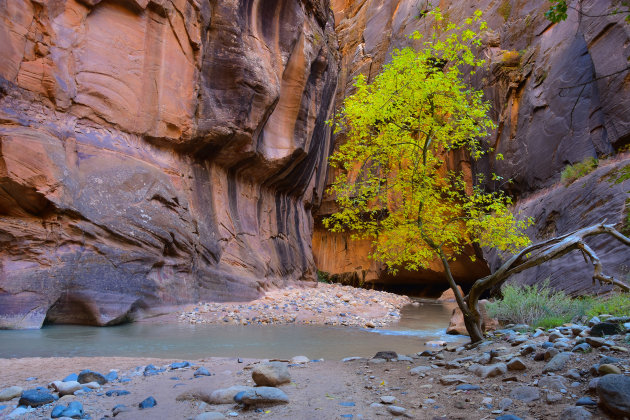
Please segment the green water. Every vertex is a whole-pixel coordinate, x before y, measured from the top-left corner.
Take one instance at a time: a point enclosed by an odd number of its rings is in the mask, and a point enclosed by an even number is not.
[[[296,355],[305,355],[313,359],[321,358],[331,360],[352,356],[371,357],[379,350],[392,350],[402,354],[410,354],[426,349],[425,342],[435,340],[464,343],[468,337],[446,335],[445,331],[450,317],[451,306],[428,302],[416,307],[410,305],[402,308],[400,321],[386,329],[375,329],[371,330],[347,327],[337,327],[293,325],[261,326],[168,324],[161,325],[138,323],[112,327],[94,327],[63,325],[48,326],[38,330],[0,330],[0,358],[38,357],[107,356],[148,357],[194,359],[209,357],[276,358],[289,358]]]

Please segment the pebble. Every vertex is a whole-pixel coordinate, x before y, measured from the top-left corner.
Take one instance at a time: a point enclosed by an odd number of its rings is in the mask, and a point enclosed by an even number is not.
[[[173,370],[185,368],[190,367],[192,366],[190,362],[186,361],[182,361],[184,362],[175,362],[170,365],[170,369]]]
[[[307,357],[302,355],[298,356],[294,356],[294,357],[290,359],[290,363],[293,364],[305,364],[309,362],[311,360]]]
[[[383,404],[392,404],[396,401],[396,397],[392,396],[381,396],[380,399]]]
[[[22,395],[23,390],[21,387],[17,386],[11,386],[0,391],[0,402],[9,401]]]
[[[479,390],[481,389],[479,385],[466,384],[463,384],[456,386],[455,390],[468,391],[474,391]]]
[[[387,408],[388,412],[395,416],[400,416],[405,414],[406,413],[406,409],[402,407],[391,405],[387,406]]]
[[[194,420],[220,420],[228,418],[226,417],[222,414],[223,413],[218,412],[204,412],[194,417]]]
[[[207,376],[211,376],[211,374],[204,366],[200,367],[195,371],[193,375],[194,377]]]
[[[117,389],[112,389],[114,390],[109,390],[105,392],[105,395],[109,397],[116,396],[121,396],[130,394],[130,391]]]
[[[467,375],[464,375],[457,374],[453,375],[444,375],[439,378],[439,382],[443,385],[450,385],[464,383],[468,383],[471,381],[471,377]]]
[[[62,380],[63,382],[78,381],[78,374],[74,373],[71,373]]]
[[[616,366],[612,364],[600,364],[597,370],[600,375],[615,374],[620,374],[622,373],[620,369]]]
[[[92,382],[96,382],[101,385],[103,385],[108,382],[104,375],[101,374],[101,373],[89,370],[83,370],[78,374],[77,382],[83,384]]]
[[[596,406],[597,404],[596,402],[589,397],[582,397],[576,401],[576,406]]]
[[[114,417],[123,412],[127,412],[131,411],[131,408],[123,404],[119,404],[115,406],[114,406],[112,410],[112,414]]]
[[[272,387],[286,383],[291,381],[290,373],[286,364],[281,362],[261,363],[252,370],[252,378],[258,386],[268,386]]]
[[[151,408],[157,405],[157,402],[152,396],[148,397],[144,400],[138,405],[140,409],[144,409]]]
[[[577,345],[570,351],[574,352],[578,352],[587,353],[591,351],[592,350],[591,346],[587,343],[582,343]]]
[[[522,420],[521,418],[515,415],[511,414],[507,413],[509,414],[506,414],[496,417],[495,420]]]
[[[524,363],[520,358],[512,358],[507,364],[508,371],[509,370],[525,370],[527,367]]]

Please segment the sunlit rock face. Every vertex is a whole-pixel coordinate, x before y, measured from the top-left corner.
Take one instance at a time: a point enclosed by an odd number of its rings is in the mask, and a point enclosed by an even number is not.
[[[524,2],[515,0],[466,2],[445,0],[438,3],[442,10],[452,21],[461,22],[478,8],[491,29],[484,36],[484,47],[478,52],[487,58],[487,68],[468,79],[478,88],[482,88],[493,106],[492,116],[499,126],[490,139],[492,146],[506,158],[500,162],[492,159],[474,163],[473,172],[494,173],[514,181],[506,187],[517,201],[516,209],[522,212],[522,217],[534,216],[535,224],[527,231],[533,242],[605,220],[622,228],[628,212],[628,181],[615,185],[610,171],[630,164],[628,153],[622,151],[630,142],[630,75],[625,69],[630,52],[630,26],[619,16],[590,18],[570,9],[567,21],[553,25],[543,17],[550,3],[542,0]],[[394,48],[420,45],[407,39],[415,30],[427,35],[431,28],[431,22],[420,16],[426,2],[411,0],[332,0],[341,56],[337,105],[352,91],[352,79],[360,73],[372,80],[389,59]],[[431,270],[388,277],[382,265],[366,258],[370,244],[350,244],[349,235],[329,234],[316,222],[335,210],[332,198],[326,196],[316,214],[314,253],[318,266],[329,273],[389,285],[437,285],[446,288],[439,265],[432,263]],[[577,254],[518,275],[515,282],[532,283],[549,277],[551,285],[577,294],[605,290],[591,284],[592,269]],[[592,157],[602,158],[613,155],[616,160],[608,169],[593,173],[568,188],[558,183],[564,166]],[[593,243],[609,273],[623,279],[629,276],[628,249],[608,241],[594,239]],[[463,257],[457,262],[455,276],[463,285],[468,284],[489,270]],[[601,2],[583,4],[585,15],[600,15]],[[485,257],[490,268],[496,268],[501,261],[500,257],[486,250]],[[453,162],[454,167],[465,167],[466,162]],[[331,183],[336,173],[330,171],[327,182]],[[344,141],[341,135],[334,142]]]
[[[109,325],[130,319],[140,311],[159,311],[161,307],[200,300],[247,300],[258,296],[263,289],[314,279],[315,268],[311,248],[312,219],[310,207],[321,198],[325,181],[325,162],[331,148],[330,129],[324,124],[331,114],[337,79],[337,44],[327,0],[208,0],[82,0],[39,1],[8,0],[0,2],[0,328],[37,328],[45,322]]]

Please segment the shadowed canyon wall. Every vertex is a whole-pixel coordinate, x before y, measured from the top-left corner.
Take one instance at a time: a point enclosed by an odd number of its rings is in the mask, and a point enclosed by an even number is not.
[[[630,156],[622,151],[630,142],[630,72],[626,71],[630,54],[630,25],[623,21],[623,16],[587,17],[602,14],[611,2],[585,2],[582,15],[572,8],[566,21],[554,25],[544,18],[544,13],[549,7],[549,1],[499,0],[466,1],[382,0],[332,0],[341,55],[341,62],[336,107],[352,90],[352,79],[362,73],[370,80],[376,76],[395,48],[418,46],[407,38],[414,30],[427,34],[431,29],[431,20],[419,17],[430,3],[441,8],[445,15],[454,21],[461,21],[479,9],[491,29],[484,34],[484,46],[479,52],[487,58],[488,66],[469,80],[478,88],[482,88],[493,106],[492,117],[499,124],[489,143],[506,158],[502,161],[487,160],[476,164],[473,171],[486,173],[495,172],[506,179],[514,179],[507,189],[517,200],[516,210],[534,218],[535,223],[527,232],[534,242],[605,220],[623,229],[628,212],[629,180],[619,184],[613,182],[620,170],[630,164]],[[317,212],[314,235],[314,255],[319,268],[330,274],[382,284],[389,287],[425,285],[446,288],[440,265],[433,263],[429,270],[392,277],[386,274],[382,265],[366,258],[370,248],[369,243],[352,243],[347,235],[326,232],[318,221],[335,210],[331,197],[326,196]],[[577,252],[515,276],[514,281],[529,284],[549,277],[551,285],[575,294],[607,290],[591,284],[592,269]],[[602,237],[590,242],[601,258],[608,272],[625,280],[630,274],[629,249]],[[567,187],[558,181],[564,167],[591,157],[610,158],[596,170]],[[489,268],[462,258],[455,263],[454,276],[463,284],[469,284],[486,272]],[[484,254],[490,267],[496,269],[502,258],[485,250]],[[468,160],[464,159],[453,165],[466,165]],[[330,171],[328,184],[334,179],[335,173]],[[344,141],[342,135],[334,141]]]
[[[251,0],[247,1],[149,0],[0,0],[0,269],[0,328],[40,327],[44,321],[104,325],[125,321],[138,311],[200,300],[247,300],[258,296],[262,290],[296,281],[313,281],[315,269],[311,248],[312,219],[310,208],[322,195],[325,181],[325,160],[332,146],[326,121],[331,115],[338,70],[336,37],[327,0]]]

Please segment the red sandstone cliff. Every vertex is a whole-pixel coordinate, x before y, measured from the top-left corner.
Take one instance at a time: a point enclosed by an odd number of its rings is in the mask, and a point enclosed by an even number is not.
[[[0,4],[0,328],[39,327],[44,320],[101,325],[122,322],[137,310],[198,300],[251,299],[263,289],[301,280],[313,280],[315,268],[311,250],[311,203],[322,195],[331,136],[324,122],[329,117],[337,79],[336,39],[327,0],[275,1],[115,0],[6,0]]]

